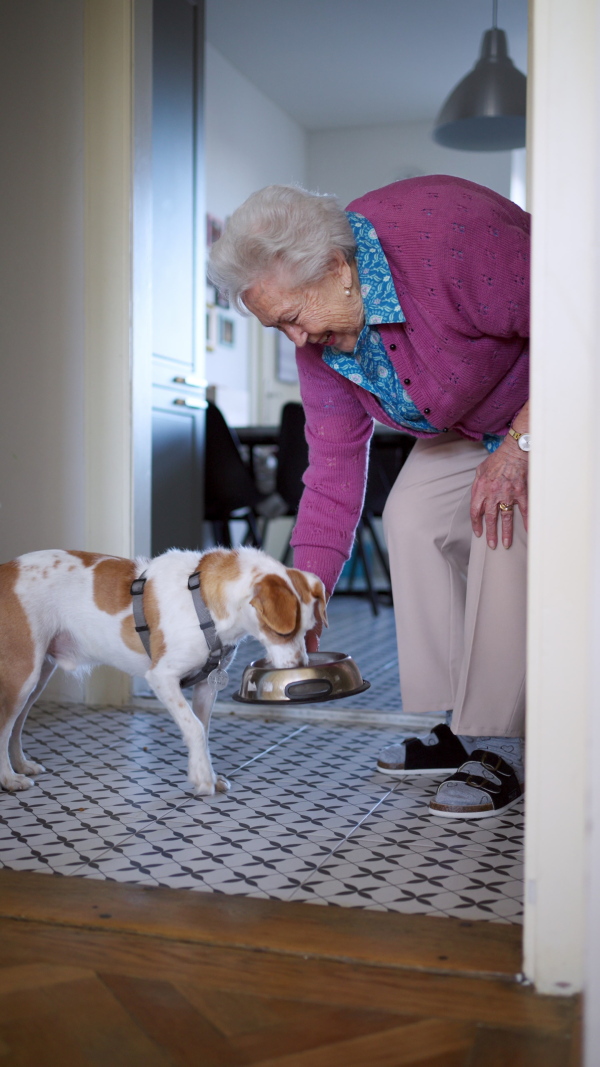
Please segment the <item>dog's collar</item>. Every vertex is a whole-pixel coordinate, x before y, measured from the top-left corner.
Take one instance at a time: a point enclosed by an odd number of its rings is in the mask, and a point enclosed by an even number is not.
[[[188,588],[191,592],[200,627],[208,644],[209,655],[204,667],[195,673],[187,675],[179,682],[182,688],[194,685],[211,677],[212,683],[217,690],[227,684],[227,675],[221,664],[228,665],[230,654],[236,649],[234,645],[222,645],[213,620],[200,591],[200,572],[195,572],[188,578]],[[146,571],[141,576],[133,581],[130,588],[136,631],[139,635],[147,655],[151,658],[150,633],[143,607],[143,595],[146,582]]]

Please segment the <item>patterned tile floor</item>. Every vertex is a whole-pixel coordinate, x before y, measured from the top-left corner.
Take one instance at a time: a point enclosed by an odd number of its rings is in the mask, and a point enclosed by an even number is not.
[[[403,733],[401,717],[397,729],[334,724],[274,722],[215,717],[210,731],[214,766],[232,781],[231,792],[211,798],[193,798],[185,778],[185,749],[174,723],[161,711],[97,709],[42,703],[32,710],[26,731],[27,751],[48,768],[33,789],[14,795],[0,792],[0,866],[145,884],[381,910],[392,910],[515,923],[522,919],[522,812],[519,806],[502,817],[478,823],[434,819],[427,815],[426,802],[436,786],[433,779],[392,780],[373,772],[378,747]],[[394,646],[383,640],[383,626],[390,627],[389,609],[378,638],[365,604],[345,601],[332,630],[336,646],[352,651],[342,627],[347,626],[359,643],[364,674],[368,641],[378,662],[391,660]]]

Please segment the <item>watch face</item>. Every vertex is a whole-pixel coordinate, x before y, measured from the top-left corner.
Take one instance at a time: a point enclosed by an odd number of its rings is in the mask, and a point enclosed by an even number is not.
[[[528,452],[530,449],[530,437],[529,433],[525,433],[520,436],[518,441],[518,445],[523,451]]]

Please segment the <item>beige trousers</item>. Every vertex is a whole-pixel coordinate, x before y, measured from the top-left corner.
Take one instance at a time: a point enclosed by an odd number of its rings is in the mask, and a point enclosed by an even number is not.
[[[453,709],[452,729],[457,734],[522,737],[524,733],[526,641],[526,567],[527,537],[519,510],[514,508],[514,543],[508,551],[500,543],[494,551],[487,547],[485,535],[478,539],[472,532],[469,513],[471,488],[476,468],[488,455],[480,444],[451,433],[417,441],[389,496],[383,516],[384,531],[389,553],[397,634],[403,709],[408,713]]]

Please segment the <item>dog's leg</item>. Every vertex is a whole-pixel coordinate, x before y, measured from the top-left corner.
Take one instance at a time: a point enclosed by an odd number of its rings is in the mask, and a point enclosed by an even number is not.
[[[207,749],[211,715],[216,699],[217,693],[206,680],[199,683],[193,687],[192,698],[192,706],[194,713],[203,725],[206,739]],[[228,780],[219,775],[216,778],[215,787],[218,792],[225,792],[229,790],[230,784]]]
[[[23,728],[28,714],[33,704],[45,687],[55,669],[56,663],[47,656],[44,660],[38,682],[20,713],[13,727],[9,742],[9,751],[10,761],[15,771],[25,775],[37,775],[45,770],[43,765],[27,759],[23,753],[21,740]]]
[[[189,757],[188,768],[188,777],[197,795],[213,795],[216,787],[216,776],[212,767],[209,754],[206,731],[203,724],[194,713],[182,694],[178,678],[151,669],[145,676],[148,683],[168,710],[180,729],[188,748]]]
[[[30,675],[28,679],[22,683],[19,689],[9,687],[8,681],[1,687],[3,700],[0,710],[0,784],[6,791],[15,792],[29,788],[34,785],[33,780],[23,773],[16,773],[11,762],[9,747],[14,728],[32,693],[36,688],[39,677],[39,667],[37,672]]]

